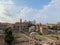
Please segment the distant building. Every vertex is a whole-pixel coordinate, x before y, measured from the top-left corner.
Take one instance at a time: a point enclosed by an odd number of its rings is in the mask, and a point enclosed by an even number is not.
[[[57,25],[60,26],[60,22],[58,22]]]
[[[23,21],[22,20],[21,18],[20,21],[21,22],[17,22],[13,24],[9,23],[0,23],[0,30],[4,30],[5,29],[10,27],[13,31],[14,32],[18,33],[19,32],[26,32],[24,33],[28,32],[26,33],[31,32],[37,31],[35,32],[41,32],[43,34],[47,34],[51,32],[51,31],[55,33],[57,32],[60,33],[60,30],[56,31],[58,30],[53,30],[49,31],[51,30],[47,27],[53,28],[51,27],[55,26],[59,26],[60,24],[60,23],[54,24],[47,24],[43,25],[40,23],[41,24],[36,24],[36,23],[35,19],[34,21],[25,21],[27,20]],[[1,32],[2,31],[0,31],[0,32]]]
[[[48,34],[48,30],[47,26],[43,25],[37,25],[37,31],[43,34]]]
[[[36,27],[35,26],[31,26],[30,28],[29,26],[29,32],[35,32],[36,31]]]
[[[60,34],[60,23],[56,23],[58,24],[46,24],[46,26],[47,26],[49,30],[48,29],[50,35],[51,34]]]
[[[16,22],[13,27],[13,30],[16,30],[21,31],[26,30],[29,23],[27,22]]]
[[[13,31],[14,29],[17,33],[20,32],[25,32],[23,33],[27,32],[28,34],[30,25],[31,24],[33,23],[30,21],[28,21],[24,20],[26,21],[22,21],[22,19],[20,19],[20,22],[16,22],[13,26]]]
[[[14,32],[18,33],[19,32],[28,32],[29,31],[29,27],[33,25],[30,24],[35,24],[35,21],[25,21],[27,20],[23,21],[22,20],[21,18],[20,21],[21,22],[17,22],[13,24],[9,23],[0,23],[0,30],[5,30],[5,29],[10,27],[13,31]]]
[[[13,25],[9,23],[0,23],[0,30],[3,30],[10,27],[11,27],[12,29]]]

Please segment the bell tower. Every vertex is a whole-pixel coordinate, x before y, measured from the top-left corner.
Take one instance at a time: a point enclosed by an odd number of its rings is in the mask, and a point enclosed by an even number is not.
[[[22,22],[22,19],[20,19],[20,22]]]

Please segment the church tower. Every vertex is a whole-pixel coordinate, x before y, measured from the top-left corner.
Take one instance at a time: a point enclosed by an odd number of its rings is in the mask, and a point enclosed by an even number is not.
[[[20,22],[22,22],[22,19],[20,19]]]

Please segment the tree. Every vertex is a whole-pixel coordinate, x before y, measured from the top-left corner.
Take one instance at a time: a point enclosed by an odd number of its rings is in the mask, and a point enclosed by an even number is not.
[[[28,27],[35,26],[35,24],[28,24]]]
[[[5,28],[5,41],[7,44],[8,45],[12,45],[13,39],[14,41],[14,36],[12,34],[11,28],[7,28],[6,30]]]

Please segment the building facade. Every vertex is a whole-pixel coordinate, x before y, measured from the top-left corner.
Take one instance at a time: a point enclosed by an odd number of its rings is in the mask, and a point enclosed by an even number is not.
[[[36,31],[37,31],[43,34],[48,34],[48,28],[44,25],[37,25],[36,28],[37,26]]]

